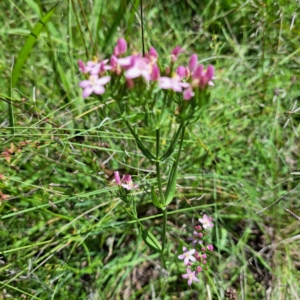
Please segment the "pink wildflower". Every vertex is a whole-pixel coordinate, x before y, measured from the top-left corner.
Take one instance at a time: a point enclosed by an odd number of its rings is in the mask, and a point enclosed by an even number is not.
[[[196,232],[198,231],[194,231],[193,236],[188,238],[188,240],[192,241],[192,246],[195,246],[197,244],[203,244],[203,240],[200,240],[203,238],[203,234],[201,233]]]
[[[172,50],[171,55],[171,60],[173,63],[178,59],[178,55],[183,52],[185,51],[181,48],[179,47],[181,46],[177,46]]]
[[[116,183],[121,186],[127,190],[131,190],[138,187],[138,185],[133,183],[131,176],[132,175],[127,174],[122,177],[122,179],[121,179],[118,171],[115,171],[114,174],[114,178]]]
[[[109,60],[107,59],[102,61],[99,63],[99,73],[102,73],[108,70],[110,70],[113,68],[109,65],[107,65],[107,64]]]
[[[92,75],[97,75],[99,73],[100,63],[95,61],[88,61],[85,67],[85,71],[90,73]]]
[[[127,57],[117,59],[118,66],[119,64],[122,68],[126,69],[130,68],[133,64],[134,60],[135,59],[133,58],[137,56],[127,56]]]
[[[98,94],[103,94],[105,91],[104,85],[108,83],[109,82],[111,77],[109,76],[105,76],[100,78],[99,79],[97,75],[91,75],[88,80],[84,80],[79,83],[79,86],[84,89],[82,94],[83,98],[87,98],[89,96],[93,93]]]
[[[78,60],[78,66],[80,71],[85,74],[86,73],[87,73],[85,65],[83,61],[82,60]]]
[[[183,93],[183,96],[184,100],[190,100],[195,94],[191,88],[187,88],[189,89],[185,89]]]
[[[214,78],[214,67],[211,65],[210,64],[205,72],[203,69],[203,65],[198,65],[198,66],[194,72],[192,77],[193,77],[192,87],[198,87],[201,89],[202,89],[208,85],[214,85],[212,81]]]
[[[149,81],[152,69],[152,67],[150,64],[148,59],[137,56],[134,56],[132,59],[131,65],[126,72],[125,75],[126,78],[133,79],[141,76],[144,77],[145,80]]]
[[[190,59],[189,62],[189,69],[192,74],[195,70],[196,70],[198,61],[198,58],[196,54],[193,54]]]
[[[160,72],[159,68],[155,63],[152,67],[152,71],[150,77],[151,80],[155,81],[159,79],[160,77]]]
[[[196,261],[196,257],[195,259],[194,254],[197,251],[194,249],[192,249],[188,251],[186,247],[183,247],[183,251],[184,253],[178,256],[179,259],[183,259],[184,261],[184,265],[188,265],[189,263],[189,261],[194,261],[192,262]]]
[[[176,72],[176,74],[181,78],[179,79],[183,79],[186,75],[186,70],[184,66],[178,66]]]
[[[175,91],[176,92],[182,92],[183,87],[184,88],[188,88],[190,85],[189,83],[183,82],[180,81],[180,77],[176,74],[171,78],[167,77],[160,77],[159,80],[159,87],[163,89],[171,89]]]
[[[114,49],[114,55],[118,57],[119,56],[123,54],[127,51],[127,43],[125,39],[121,38],[117,41],[117,44]]]
[[[199,282],[198,278],[196,276],[196,272],[194,271],[192,271],[188,268],[186,269],[187,273],[182,275],[182,278],[187,279],[188,279],[188,284],[190,287],[193,281],[195,282]]]
[[[201,218],[200,217],[199,222],[203,224],[203,228],[205,229],[213,227],[214,225],[212,221],[212,217],[208,217],[205,213],[203,216],[203,218]]]
[[[153,47],[151,47],[148,54],[147,52],[145,55],[145,57],[149,59],[151,64],[156,64],[156,63],[158,59],[158,54],[155,48]]]
[[[207,244],[207,248],[209,251],[213,251],[214,248],[213,245],[209,244],[208,246]]]

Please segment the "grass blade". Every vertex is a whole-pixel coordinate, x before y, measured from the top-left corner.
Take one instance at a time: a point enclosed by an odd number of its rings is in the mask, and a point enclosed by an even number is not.
[[[13,67],[11,81],[11,87],[9,91],[9,98],[13,97],[12,96],[12,90],[16,87],[21,71],[22,68],[32,49],[37,40],[40,33],[47,22],[53,14],[58,4],[58,2],[54,7],[47,12],[38,22],[31,32],[21,50]],[[10,125],[14,131],[14,125],[13,108],[11,104],[9,102],[9,115]]]

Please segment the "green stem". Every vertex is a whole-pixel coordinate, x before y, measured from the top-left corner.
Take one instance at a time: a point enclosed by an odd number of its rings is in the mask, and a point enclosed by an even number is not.
[[[162,239],[162,255],[164,252],[166,241],[166,236],[167,220],[167,208],[166,206],[164,210],[163,208],[163,224]]]
[[[159,154],[160,152],[160,130],[159,127],[156,131],[156,163],[155,161],[156,167],[156,174],[158,187],[159,191],[160,199],[160,203],[163,205],[165,205],[164,195],[163,195],[161,179],[160,168]],[[163,254],[165,246],[166,227],[167,219],[166,209],[164,207],[163,212],[163,223],[162,242],[162,254]]]
[[[163,161],[169,157],[171,156],[174,151],[179,138],[180,133],[184,125],[180,124],[178,129],[174,135],[173,137],[170,145],[166,152],[161,156],[160,160]]]
[[[182,126],[182,133],[181,135],[179,149],[177,154],[176,163],[176,172],[177,174],[177,169],[181,153],[183,143],[184,135],[187,124],[183,125]]]
[[[167,221],[167,208],[166,206],[163,210],[163,220],[162,239],[162,253],[164,253],[165,246],[166,240]],[[176,159],[175,164],[175,175],[177,172],[177,170],[181,152],[183,143],[184,135],[187,124],[183,124],[185,125],[180,125],[181,131],[181,135],[179,148]],[[174,179],[175,181],[176,179],[176,175]],[[165,202],[164,203],[165,205]]]
[[[159,191],[160,199],[160,203],[163,205],[165,205],[164,197],[162,189],[161,177],[160,170],[160,163],[159,159],[160,147],[160,129],[157,129],[156,132],[156,163],[155,161],[156,167],[156,174],[158,187]]]

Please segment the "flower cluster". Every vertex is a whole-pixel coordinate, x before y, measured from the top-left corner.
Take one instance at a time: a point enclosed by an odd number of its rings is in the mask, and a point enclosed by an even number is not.
[[[189,286],[194,282],[199,282],[197,275],[202,271],[203,267],[207,264],[207,260],[211,251],[213,251],[213,245],[210,244],[206,245],[204,243],[204,239],[206,234],[206,229],[213,227],[214,225],[211,218],[204,214],[203,217],[198,220],[203,225],[196,225],[194,230],[193,237],[189,239],[192,241],[192,246],[193,248],[189,250],[185,247],[183,247],[183,253],[177,257],[183,261],[185,267],[186,265],[186,273],[181,276],[188,281]],[[198,251],[196,247],[200,249]]]
[[[175,71],[174,65],[180,53],[185,52],[182,48],[178,46],[173,49],[170,56],[170,64],[161,75],[162,72],[157,64],[158,58],[158,54],[155,48],[151,47],[148,53],[143,56],[139,53],[133,53],[128,56],[123,56],[127,51],[127,42],[122,38],[118,40],[110,60],[106,59],[99,62],[96,58],[94,61],[89,61],[85,64],[82,60],[78,61],[79,70],[86,75],[86,80],[81,81],[79,85],[83,90],[83,98],[86,98],[93,93],[99,95],[105,93],[105,85],[110,81],[113,76],[124,76],[128,87],[133,88],[135,79],[139,77],[143,78],[147,82],[157,82],[160,89],[170,89],[176,92],[182,92],[184,100],[190,100],[195,94],[194,89],[204,89],[209,85],[213,85],[214,73],[214,67],[210,64],[205,71],[203,64],[198,64],[198,59],[196,54],[192,55],[189,60],[188,66],[178,66]]]
[[[122,179],[121,180],[120,175],[118,171],[115,171],[114,174],[114,179],[117,185],[120,186],[128,191],[129,191],[138,187],[138,185],[133,183],[131,176],[132,175],[127,174],[122,177]]]

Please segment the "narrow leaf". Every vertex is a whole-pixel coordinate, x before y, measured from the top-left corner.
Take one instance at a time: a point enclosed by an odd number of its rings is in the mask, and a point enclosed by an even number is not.
[[[174,135],[174,136],[170,145],[166,152],[161,156],[160,160],[163,161],[169,157],[171,156],[174,151],[178,141],[182,128],[182,124],[180,124],[180,126],[177,131]]]
[[[163,206],[160,202],[155,191],[154,187],[152,185],[151,187],[151,191],[152,201],[155,206],[159,208],[162,208]]]
[[[167,206],[172,200],[174,196],[176,189],[177,171],[177,165],[176,160],[173,164],[168,181],[167,188],[165,194],[165,205]]]
[[[27,39],[18,56],[16,61],[13,66],[11,81],[11,85],[9,89],[9,98],[12,98],[12,92],[14,88],[15,88],[23,66],[30,53],[32,48],[37,40],[38,37],[46,23],[50,18],[54,12],[56,7],[57,7],[58,3],[41,18],[31,32]],[[8,103],[9,118],[11,129],[12,127],[12,131],[14,134],[14,122],[13,107],[11,103]]]
[[[47,22],[53,14],[58,4],[58,3],[41,18],[31,32],[26,41],[19,54],[15,64],[14,65],[12,73],[12,90],[16,86],[21,70],[30,52],[37,40],[37,39],[43,28]]]
[[[161,252],[162,251],[162,247],[158,240],[155,237],[149,230],[141,228],[142,237],[145,243],[153,250],[157,252]]]
[[[124,120],[128,128],[135,139],[138,147],[141,151],[145,157],[146,157],[150,160],[154,160],[155,158],[153,154],[146,148],[140,139],[138,135],[134,130],[128,121],[124,118]]]
[[[125,14],[127,7],[127,6],[130,2],[131,1],[122,0],[118,2],[120,3],[120,4],[118,9],[115,15],[113,23],[106,33],[105,34],[106,37],[102,46],[102,52],[105,52],[106,48],[110,43],[113,36],[118,35],[117,31],[118,27],[121,27],[121,23],[126,14]]]

